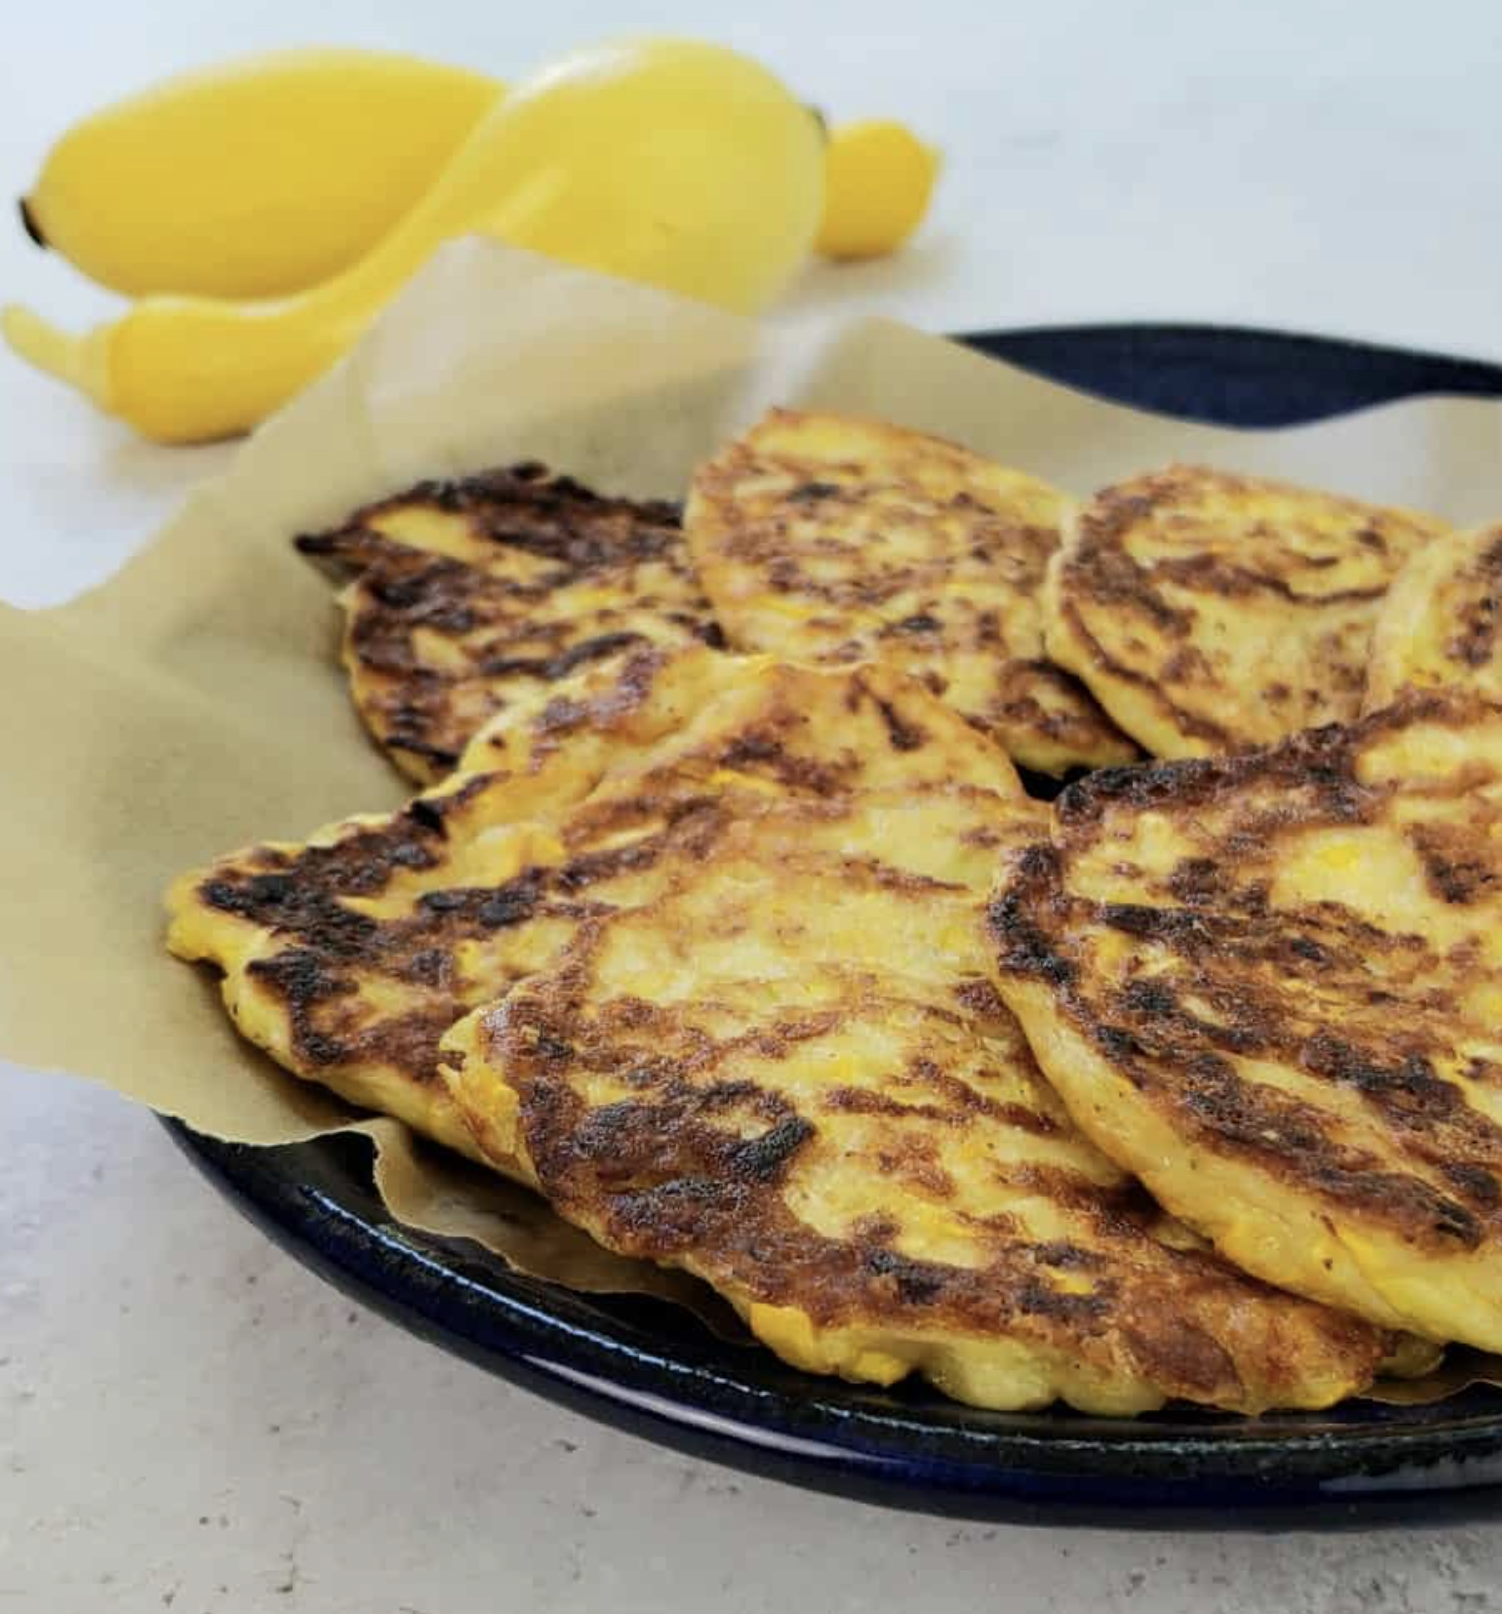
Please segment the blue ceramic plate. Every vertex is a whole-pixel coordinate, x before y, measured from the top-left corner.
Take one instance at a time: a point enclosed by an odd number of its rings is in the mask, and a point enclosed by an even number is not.
[[[637,1297],[591,1297],[516,1275],[475,1246],[426,1237],[396,1225],[372,1188],[368,1144],[344,1137],[267,1150],[217,1143],[168,1123],[195,1163],[280,1244],[326,1278],[416,1332],[548,1397],[656,1440],[784,1480],[902,1506],[969,1516],[1198,1522],[1211,1526],[1397,1520],[1440,1511],[1482,1511],[1502,1501],[1502,1392],[1480,1387],[1428,1408],[1396,1408],[1356,1403],[1323,1415],[1285,1414],[1250,1420],[1177,1410],[1119,1423],[1065,1411],[1005,1415],[963,1408],[916,1382],[887,1391],[804,1376],[767,1352],[723,1343],[677,1307]],[[993,333],[964,338],[974,347],[1080,389],[1190,419],[1248,426],[1290,425],[1421,392],[1502,396],[1502,367],[1282,334],[1177,326],[1111,326]]]

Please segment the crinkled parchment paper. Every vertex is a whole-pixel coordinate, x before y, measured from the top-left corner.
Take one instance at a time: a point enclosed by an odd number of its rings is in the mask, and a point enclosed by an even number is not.
[[[463,241],[442,249],[348,359],[248,440],[223,478],[202,487],[167,527],[111,581],[62,608],[32,614],[0,607],[0,758],[0,1053],[19,1064],[88,1076],[220,1139],[286,1143],[356,1123],[379,1149],[378,1180],[397,1218],[433,1232],[475,1238],[526,1270],[586,1289],[691,1294],[688,1282],[600,1252],[523,1191],[421,1149],[391,1120],[361,1121],[323,1090],[282,1073],[234,1034],[210,975],[169,959],[162,949],[162,893],[173,874],[251,840],[300,837],[330,818],[396,805],[404,790],[357,726],[336,661],[336,618],[328,583],[290,549],[288,538],[414,480],[535,457],[613,493],[680,496],[695,462],[773,403],[839,407],[942,433],[1082,494],[1109,480],[1179,458],[1274,475],[1473,522],[1502,515],[1502,407],[1479,400],[1410,401],[1313,427],[1254,433],[1190,426],[1092,400],[897,325],[868,319],[839,326],[758,325],[636,286],[601,279],[487,242]]]

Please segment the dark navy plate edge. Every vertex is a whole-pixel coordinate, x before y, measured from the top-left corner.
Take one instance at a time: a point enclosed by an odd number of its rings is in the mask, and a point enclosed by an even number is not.
[[[844,1437],[838,1426],[818,1440],[779,1417],[778,1400],[724,1372],[707,1377],[664,1356],[641,1353],[496,1289],[492,1283],[465,1278],[461,1261],[425,1253],[416,1241],[349,1210],[282,1160],[316,1144],[267,1149],[218,1142],[168,1118],[169,1133],[216,1188],[281,1248],[343,1292],[415,1334],[583,1415],[683,1453],[781,1481],[866,1502],[968,1519],[1224,1530],[1367,1528],[1494,1515],[1502,1496],[1497,1465],[1502,1429],[1469,1434],[1444,1454],[1456,1466],[1442,1487],[1392,1474],[1398,1443],[1379,1434],[1311,1437],[1297,1443],[1278,1439],[1228,1444],[1225,1472],[1208,1472],[1206,1442],[1134,1439],[1130,1423],[1111,1442],[1055,1436],[983,1436],[977,1443],[986,1454],[967,1464],[892,1445],[883,1450]],[[1166,1460],[1194,1470],[1178,1480],[1151,1471]],[[808,1410],[822,1402],[819,1381],[809,1380]],[[1300,1479],[1285,1470],[1296,1455],[1310,1472]],[[705,1404],[707,1386],[722,1400],[719,1408]],[[881,1421],[854,1416],[854,1429]],[[1467,1454],[1478,1466],[1466,1477]]]
[[[1254,429],[1311,423],[1406,397],[1438,394],[1473,397],[1502,397],[1502,364],[1293,332],[1191,324],[1099,324],[966,333],[954,340],[1047,378],[1091,394],[1192,421]]]

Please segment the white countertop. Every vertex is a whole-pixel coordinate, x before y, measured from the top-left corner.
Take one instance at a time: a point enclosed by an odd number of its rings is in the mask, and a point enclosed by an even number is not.
[[[1502,1536],[1486,1527],[1274,1539],[957,1525],[817,1497],[686,1460],[579,1419],[416,1341],[350,1304],[267,1244],[195,1175],[152,1118],[89,1086],[0,1069],[0,1610],[478,1614],[483,1610],[882,1609],[1329,1614],[1364,1608],[1471,1614],[1502,1604]],[[953,0],[735,6],[647,0],[629,9],[569,0],[524,9],[464,0],[341,0],[234,7],[168,0],[132,7],[50,0],[7,28],[6,95],[0,103],[0,193],[23,189],[49,139],[79,112],[172,69],[242,50],[318,40],[407,48],[511,75],[571,45],[624,30],[708,34],[757,52],[833,116],[902,115],[945,149],[948,165],[930,226],[900,260],[809,275],[790,306],[881,310],[935,329],[1141,318],[1256,323],[1502,358],[1497,266],[1502,263],[1502,27],[1489,0],[1415,6],[1402,0],[999,5]],[[0,355],[0,597],[31,606],[62,599],[117,564],[229,450],[155,450]],[[0,227],[0,294],[79,321],[109,306],[62,265]]]

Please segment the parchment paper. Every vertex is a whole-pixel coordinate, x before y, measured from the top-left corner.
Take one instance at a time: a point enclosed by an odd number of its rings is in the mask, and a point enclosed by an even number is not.
[[[1470,523],[1502,516],[1502,408],[1482,400],[1409,401],[1312,427],[1254,433],[1190,426],[1092,400],[895,324],[870,319],[832,327],[760,324],[474,239],[443,248],[348,359],[247,441],[222,479],[202,487],[155,540],[103,586],[61,608],[33,614],[0,607],[0,758],[0,1053],[18,1064],[88,1076],[216,1137],[261,1144],[300,1140],[353,1123],[340,1101],[279,1071],[234,1034],[210,976],[168,958],[162,948],[162,893],[173,874],[254,839],[298,838],[332,817],[395,806],[405,791],[357,727],[336,660],[336,620],[328,583],[290,549],[289,538],[413,480],[534,457],[613,493],[680,496],[693,465],[772,403],[837,407],[944,434],[1079,493],[1176,458],[1277,475]],[[649,1290],[691,1299],[692,1284],[604,1254],[520,1190],[418,1149],[395,1122],[358,1122],[381,1150],[377,1179],[397,1217],[432,1232],[474,1238],[530,1272],[587,1289]]]

